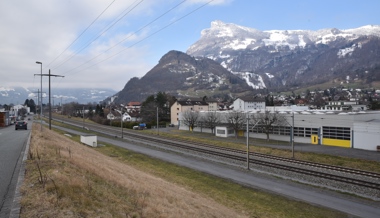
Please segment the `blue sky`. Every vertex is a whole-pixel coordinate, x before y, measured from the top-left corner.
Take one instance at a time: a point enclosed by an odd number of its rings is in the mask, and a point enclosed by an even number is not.
[[[68,87],[109,88],[120,91],[131,77],[141,77],[157,64],[160,58],[170,50],[184,51],[200,38],[201,31],[210,27],[210,23],[216,20],[262,30],[287,30],[302,29],[315,30],[329,28],[348,29],[368,25],[380,25],[380,1],[376,0],[359,1],[347,0],[285,0],[186,0],[78,0],[74,1],[54,0],[6,0],[0,2],[0,88],[19,86],[37,89],[40,85],[40,78],[33,75],[40,73],[40,66],[34,62],[39,61],[43,63],[43,74],[48,73],[49,68],[53,74],[62,75],[66,78],[52,78],[52,86],[63,88]],[[44,87],[47,87],[48,78],[43,78]],[[89,27],[98,15],[100,17]],[[85,30],[84,35],[79,36]]]

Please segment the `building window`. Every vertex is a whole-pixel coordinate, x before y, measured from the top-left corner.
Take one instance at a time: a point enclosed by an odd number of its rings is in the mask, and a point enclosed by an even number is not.
[[[225,134],[225,130],[219,129],[217,129],[217,134],[223,134],[224,135]]]
[[[304,129],[303,127],[294,127],[294,136],[304,137],[305,136]]]
[[[323,126],[323,137],[326,138],[334,139],[347,140],[351,140],[351,129],[347,127],[335,127]]]

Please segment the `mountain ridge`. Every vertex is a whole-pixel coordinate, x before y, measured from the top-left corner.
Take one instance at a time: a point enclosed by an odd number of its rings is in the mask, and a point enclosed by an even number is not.
[[[208,90],[211,94],[213,91],[215,96],[228,90],[233,93],[241,93],[249,91],[249,87],[243,79],[233,74],[216,62],[207,58],[195,58],[190,56],[183,52],[171,50],[167,53],[159,60],[158,64],[149,71],[141,78],[132,78],[118,94],[118,97],[115,101],[120,103],[132,101],[143,101],[147,97],[155,94],[160,91],[178,97],[186,97],[186,91],[194,92]]]
[[[300,86],[310,85],[312,83],[322,83],[330,80],[349,81],[345,78],[362,79],[367,83],[372,79],[379,80],[380,66],[380,25],[369,25],[353,29],[341,30],[333,28],[314,31],[308,30],[273,30],[263,31],[234,24],[227,24],[220,21],[213,21],[210,28],[202,30],[200,39],[188,48],[186,53],[192,56],[211,58],[233,73],[248,81],[253,89],[266,88],[273,90],[283,90]]]
[[[76,102],[81,104],[94,103],[98,103],[102,101],[106,98],[115,94],[117,92],[111,89],[107,89],[81,88],[56,88],[52,90],[52,96],[51,101],[56,105],[61,104],[61,100],[63,104],[70,102]],[[37,104],[38,100],[36,88],[12,87],[0,87],[0,104],[4,105],[5,104],[24,104],[26,99],[33,99]],[[43,89],[43,104],[48,104],[48,93]]]

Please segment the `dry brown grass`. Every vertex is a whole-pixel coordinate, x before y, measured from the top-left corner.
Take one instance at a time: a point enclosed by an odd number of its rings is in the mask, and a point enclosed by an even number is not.
[[[91,148],[75,142],[68,138],[45,128],[42,135],[38,128],[33,128],[30,151],[26,171],[25,180],[22,189],[22,202],[21,217],[246,217],[246,216],[222,205],[209,198],[197,193],[190,191],[185,188],[146,173],[100,153]]]

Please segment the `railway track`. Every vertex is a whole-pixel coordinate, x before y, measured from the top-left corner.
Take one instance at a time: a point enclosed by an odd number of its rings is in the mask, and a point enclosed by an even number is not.
[[[299,174],[321,178],[346,184],[368,188],[380,193],[380,174],[372,172],[322,164],[270,155],[253,152],[250,152],[249,164],[291,172]],[[167,146],[169,146],[174,149],[180,149],[210,156],[227,159],[240,162],[247,162],[246,154],[247,155],[246,151],[216,146],[208,144],[193,142],[189,140],[184,140],[176,139],[155,135],[155,136],[137,133],[138,132],[125,131],[123,134],[125,138],[133,139],[152,144],[152,143]],[[93,131],[108,135],[112,137],[117,137],[121,136],[121,132],[120,128],[99,125],[97,124],[86,123],[85,126]],[[72,123],[77,126],[82,126],[83,123],[73,120],[65,120],[66,123]]]

